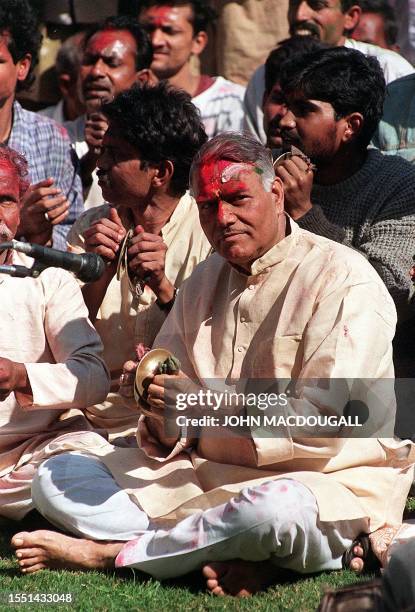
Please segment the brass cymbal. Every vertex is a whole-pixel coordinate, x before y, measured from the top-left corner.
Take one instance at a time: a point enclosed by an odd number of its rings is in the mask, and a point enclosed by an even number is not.
[[[134,396],[137,403],[142,400],[145,389],[143,385],[144,381],[148,378],[152,378],[157,371],[160,362],[164,362],[168,358],[174,356],[171,352],[162,348],[150,350],[140,361],[137,368],[134,385]]]

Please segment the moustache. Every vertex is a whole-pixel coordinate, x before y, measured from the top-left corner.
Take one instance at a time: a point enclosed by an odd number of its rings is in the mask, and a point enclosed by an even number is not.
[[[320,40],[320,32],[318,26],[314,22],[310,21],[297,21],[290,26],[290,36],[301,35],[305,35],[305,36],[309,35]]]
[[[1,222],[0,223],[0,241],[3,242],[10,241],[14,238],[14,234],[13,233],[3,221]]]

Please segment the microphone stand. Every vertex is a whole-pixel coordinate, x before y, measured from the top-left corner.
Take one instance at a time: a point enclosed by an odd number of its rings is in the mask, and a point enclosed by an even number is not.
[[[37,278],[43,270],[44,271],[47,267],[47,265],[43,265],[42,263],[35,260],[31,268],[21,265],[6,264],[0,265],[0,274],[7,274],[13,277],[18,277],[22,278],[29,277]],[[0,244],[0,252],[9,249],[13,249],[20,250],[16,248],[20,241],[13,240],[11,241]]]

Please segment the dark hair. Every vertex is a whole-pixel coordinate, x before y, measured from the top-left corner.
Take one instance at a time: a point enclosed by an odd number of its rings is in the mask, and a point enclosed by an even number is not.
[[[192,10],[192,15],[191,22],[195,35],[202,31],[206,31],[208,27],[217,17],[216,11],[204,0],[145,0],[140,4],[141,12],[144,10],[154,6],[169,6],[173,7],[180,6],[190,6]]]
[[[176,193],[183,194],[188,187],[189,171],[193,157],[207,139],[205,131],[198,111],[192,103],[189,95],[182,90],[173,88],[165,82],[161,82],[154,86],[145,85],[135,85],[130,89],[121,93],[112,101],[103,105],[102,110],[111,122],[115,123],[117,134],[138,150],[142,161],[146,164],[157,163],[169,160],[174,164],[174,172],[171,182],[171,188]]]
[[[396,16],[393,7],[388,4],[387,0],[356,0],[355,3],[361,7],[363,13],[372,13],[377,14],[383,17],[384,25],[385,40],[389,46],[396,44],[398,32],[398,28],[396,20]]]
[[[325,48],[330,47],[312,36],[296,35],[282,41],[278,44],[277,48],[273,49],[269,55],[265,63],[265,91],[267,95],[279,80],[282,65],[287,61],[295,58],[306,53],[310,53]]]
[[[35,78],[33,73],[34,69],[38,62],[38,53],[42,37],[39,31],[37,19],[27,0],[1,0],[0,5],[0,32],[8,32],[10,36],[8,43],[8,49],[12,57],[15,64],[27,54],[31,54],[31,65],[25,81],[17,83],[16,90],[18,91],[29,88],[32,84]]]
[[[353,112],[360,112],[364,119],[362,128],[357,139],[360,145],[367,147],[382,115],[385,92],[385,79],[377,58],[367,57],[359,51],[341,47],[336,47],[315,52],[288,62],[283,67],[280,80],[281,87],[285,95],[298,90],[308,99],[314,99],[330,103],[333,107],[336,114],[336,120]]]
[[[21,154],[13,149],[2,143],[0,143],[0,159],[9,162],[14,169],[19,180],[19,196],[21,199],[29,187],[30,183],[27,159]]]
[[[97,32],[112,30],[116,31],[123,30],[129,31],[134,38],[136,42],[137,51],[136,56],[136,71],[149,68],[152,62],[153,54],[151,42],[147,32],[141,27],[136,18],[125,16],[110,17],[100,24],[94,26],[87,31],[83,45],[84,50],[90,40]]]
[[[351,7],[355,5],[359,5],[359,2],[355,0],[340,0],[341,9],[342,13],[346,13]]]

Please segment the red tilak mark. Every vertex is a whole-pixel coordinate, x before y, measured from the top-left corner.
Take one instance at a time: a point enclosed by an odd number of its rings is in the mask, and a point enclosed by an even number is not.
[[[221,196],[225,198],[228,196],[235,196],[240,191],[246,188],[245,184],[237,178],[222,183],[222,174],[225,169],[230,166],[235,165],[235,162],[224,160],[217,160],[210,156],[202,159],[199,168],[199,176],[197,200],[200,202],[214,200]]]
[[[167,24],[165,23],[171,21],[172,17],[172,6],[161,6],[150,9],[146,14],[145,20],[157,28],[161,28]]]
[[[90,40],[87,45],[87,52],[93,55],[100,55],[104,50],[107,51],[110,46],[117,42],[121,42],[119,39],[119,31],[111,30],[106,30],[101,32],[96,33]]]

